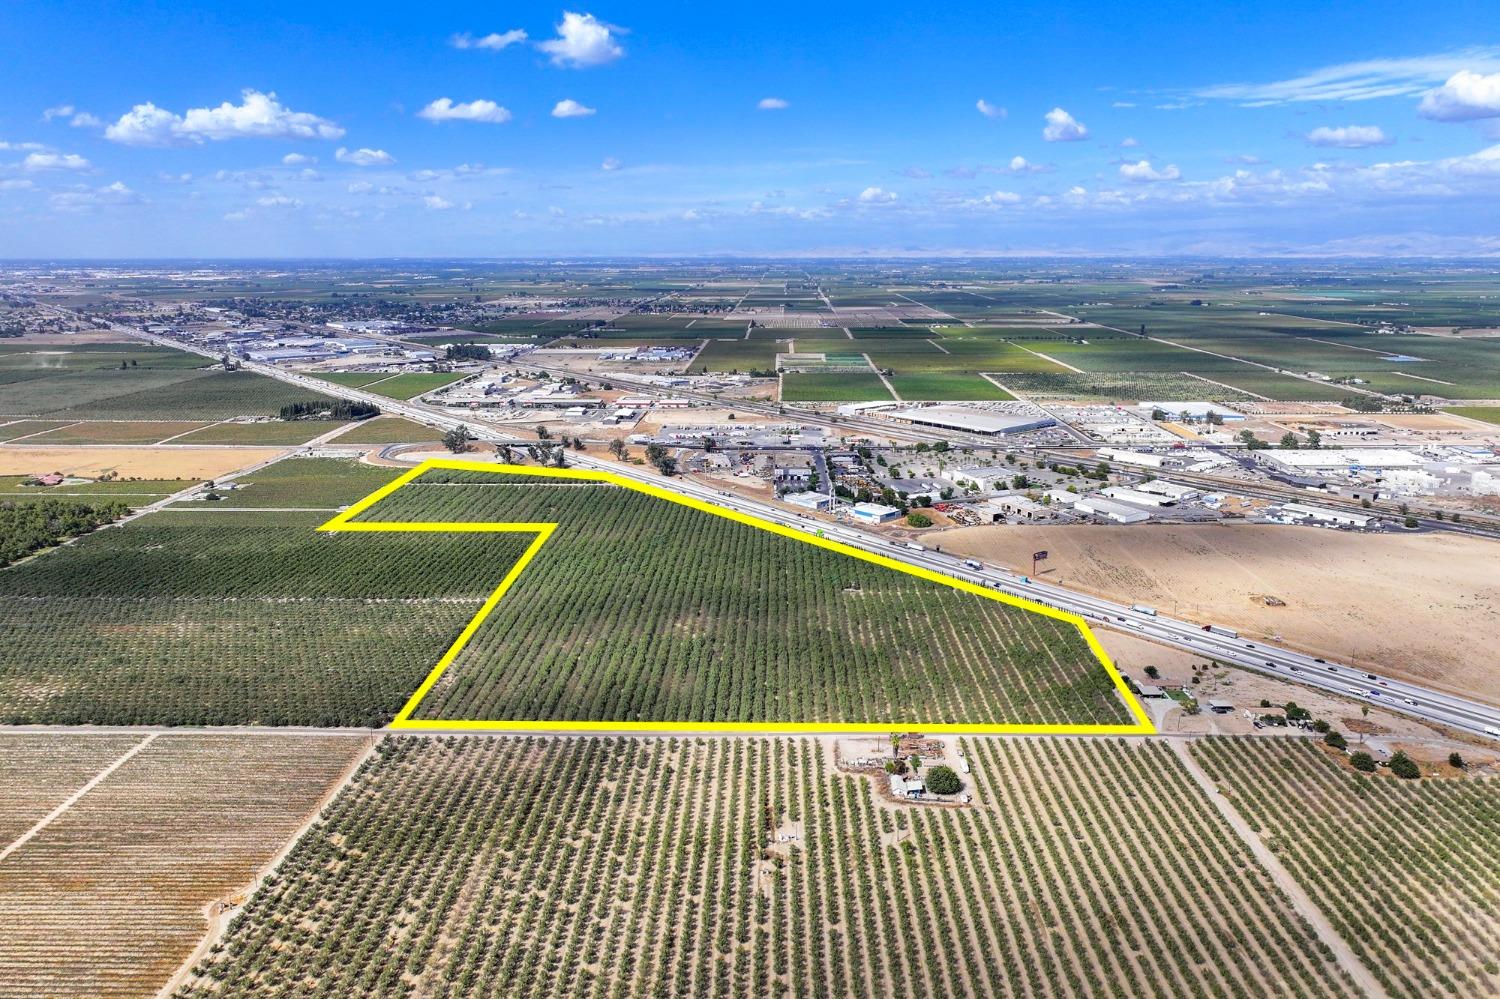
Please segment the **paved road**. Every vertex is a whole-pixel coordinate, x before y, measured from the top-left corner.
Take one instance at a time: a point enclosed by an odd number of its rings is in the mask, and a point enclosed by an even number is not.
[[[1500,709],[1338,663],[1324,661],[1277,645],[1204,631],[1202,625],[1161,616],[1140,615],[1124,605],[1071,591],[996,567],[980,564],[978,569],[956,556],[924,549],[917,550],[848,525],[818,521],[771,504],[720,491],[678,477],[670,478],[580,452],[568,452],[568,460],[575,466],[605,470],[801,530],[817,531],[834,540],[1078,614],[1087,620],[1262,673],[1269,674],[1500,741]],[[389,399],[272,366],[246,362],[243,368],[326,394],[370,402],[389,412],[444,430],[464,424],[479,441],[515,445],[526,440],[482,423],[473,423],[422,403]],[[117,331],[217,359],[212,353],[130,327],[116,326]]]

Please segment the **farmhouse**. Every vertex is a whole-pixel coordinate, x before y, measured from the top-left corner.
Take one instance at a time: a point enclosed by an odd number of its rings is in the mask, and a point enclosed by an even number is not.
[[[923,781],[919,776],[904,777],[893,773],[890,777],[890,787],[892,794],[898,797],[913,798],[921,798],[925,793],[925,786]]]

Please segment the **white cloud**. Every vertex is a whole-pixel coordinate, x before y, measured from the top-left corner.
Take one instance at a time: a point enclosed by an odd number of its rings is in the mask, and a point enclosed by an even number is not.
[[[444,210],[452,208],[453,204],[440,196],[436,195],[428,195],[423,198],[424,203],[427,208],[434,210]]]
[[[50,197],[49,203],[55,210],[67,212],[86,212],[95,207],[138,203],[139,199],[135,192],[118,180],[110,184],[93,189],[83,188],[55,193]]]
[[[1137,107],[1136,102],[1122,101],[1114,101],[1111,105],[1112,108],[1121,109],[1129,109]]]
[[[28,190],[32,189],[36,186],[32,181],[25,179],[8,179],[6,180],[0,180],[0,191],[23,190]]]
[[[1008,113],[1007,109],[1001,106],[995,105],[980,97],[976,102],[976,108],[980,114],[992,119],[1003,119],[1007,117]]]
[[[1481,74],[1466,69],[1454,74],[1441,86],[1425,94],[1418,109],[1421,116],[1440,121],[1460,121],[1494,117],[1500,117],[1500,72]]]
[[[279,103],[275,94],[248,89],[242,92],[242,104],[236,105],[226,102],[214,108],[196,108],[179,115],[150,103],[138,104],[105,129],[105,138],[124,144],[160,146],[237,138],[336,139],[344,136],[345,130],[332,122],[309,113],[293,111]]]
[[[256,204],[261,207],[299,209],[303,206],[303,202],[295,198],[280,194],[275,194],[258,198]]]
[[[558,118],[570,118],[591,116],[596,113],[596,109],[582,104],[572,99],[564,99],[557,102],[551,112],[551,116]]]
[[[501,33],[491,33],[477,38],[467,33],[455,34],[450,40],[450,44],[455,48],[463,50],[476,49],[498,51],[527,40],[529,35],[522,29],[514,29]]]
[[[395,162],[395,158],[383,150],[361,148],[353,151],[340,147],[336,152],[335,157],[337,161],[363,167],[381,165],[389,165]]]
[[[456,103],[447,96],[433,101],[417,112],[417,116],[432,122],[463,121],[494,123],[504,123],[510,121],[512,116],[509,110],[492,101],[482,99]]]
[[[868,204],[887,204],[898,200],[895,192],[888,191],[876,186],[871,186],[864,189],[859,196],[859,201]]]
[[[105,122],[93,114],[88,112],[79,112],[70,117],[69,126],[77,128],[100,128],[104,126]]]
[[[1338,127],[1322,126],[1314,129],[1305,135],[1306,142],[1313,146],[1355,149],[1390,144],[1394,141],[1377,126],[1367,126],[1351,125]]]
[[[998,190],[986,195],[981,199],[983,203],[994,205],[1010,205],[1019,203],[1022,199],[1020,195],[1015,193],[1001,190]]]
[[[318,158],[298,153],[287,153],[281,160],[282,164],[286,166],[299,166],[317,163]]]
[[[789,108],[789,101],[778,97],[764,97],[757,104],[757,110],[779,110]]]
[[[31,172],[55,170],[70,171],[80,171],[90,169],[91,165],[88,160],[77,154],[65,154],[46,152],[34,152],[27,155],[21,165],[24,170]]]
[[[548,54],[553,65],[572,68],[582,68],[606,64],[622,57],[626,53],[613,35],[622,29],[598,20],[594,15],[564,11],[562,21],[556,26],[557,38],[537,43],[538,50]]]
[[[1119,144],[1121,148],[1135,148],[1140,145],[1139,141],[1133,137],[1125,137]]]
[[[1179,168],[1175,165],[1168,165],[1158,171],[1148,160],[1143,159],[1135,163],[1124,163],[1119,166],[1119,175],[1126,180],[1144,183],[1179,180],[1181,176]]]
[[[1041,173],[1052,169],[1045,165],[1032,163],[1022,156],[1017,155],[1012,157],[1007,166],[1007,170],[1012,173]],[[997,172],[988,170],[986,172]]]
[[[1355,101],[1386,97],[1415,96],[1463,71],[1500,72],[1500,47],[1472,47],[1455,52],[1412,57],[1370,60],[1332,65],[1284,80],[1258,84],[1240,83],[1221,84],[1197,89],[1195,97],[1240,101],[1255,106],[1297,102],[1328,101]]]
[[[56,106],[47,108],[42,113],[41,119],[46,123],[58,118],[71,118],[75,113],[75,107],[69,104]]]
[[[16,143],[0,140],[0,151],[46,151],[48,147],[42,143],[32,142],[20,142]]]
[[[1087,138],[1088,131],[1085,125],[1075,119],[1065,110],[1056,106],[1044,116],[1047,123],[1042,133],[1044,140],[1049,142],[1076,141]]]

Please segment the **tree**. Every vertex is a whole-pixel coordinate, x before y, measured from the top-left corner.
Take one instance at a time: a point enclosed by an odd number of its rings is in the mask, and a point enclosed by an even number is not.
[[[677,473],[677,462],[675,458],[671,457],[664,457],[656,466],[662,475],[668,477]]]
[[[1466,768],[1466,762],[1459,752],[1455,751],[1450,753],[1448,760],[1449,765],[1457,769],[1462,770]]]
[[[1409,529],[1414,529],[1418,527],[1419,523],[1415,517],[1411,516],[1406,516],[1403,522],[1404,526]]]
[[[962,786],[959,776],[951,767],[940,765],[931,768],[925,778],[925,786],[927,790],[935,794],[950,795],[958,793]]]
[[[933,521],[923,513],[909,513],[906,519],[908,525],[915,528],[921,528],[932,527]]]
[[[551,432],[544,426],[540,425],[536,429],[536,433],[538,440],[543,441],[551,440]]]
[[[1399,778],[1403,779],[1412,780],[1420,778],[1421,774],[1419,765],[1403,751],[1397,751],[1392,757],[1389,763],[1390,771]]]
[[[1339,750],[1343,750],[1347,748],[1347,741],[1343,735],[1335,730],[1330,730],[1324,737],[1324,743],[1329,746]]]
[[[1316,430],[1308,430],[1306,447],[1309,449],[1319,449],[1321,445],[1321,434]]]
[[[1144,671],[1147,677],[1154,680],[1159,678],[1160,674],[1158,667],[1151,665],[1146,667]]]
[[[1376,770],[1376,764],[1372,756],[1368,752],[1360,751],[1353,754],[1350,758],[1351,765],[1356,769],[1362,772],[1371,773]]]
[[[466,425],[460,424],[445,433],[442,440],[445,447],[453,453],[460,453],[468,450],[469,443],[472,437]]]
[[[502,463],[509,464],[514,463],[515,454],[513,449],[509,446],[504,444],[497,444],[495,447],[496,454]]]
[[[609,452],[617,459],[623,460],[626,454],[627,449],[623,440],[618,438],[611,440],[608,446]]]
[[[1278,447],[1284,450],[1294,450],[1298,449],[1298,441],[1294,433],[1288,432],[1281,438]]]

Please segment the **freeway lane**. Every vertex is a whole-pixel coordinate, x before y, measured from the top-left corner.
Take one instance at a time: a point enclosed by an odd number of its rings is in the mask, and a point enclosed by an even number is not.
[[[975,571],[956,556],[924,549],[917,551],[848,525],[815,521],[772,504],[731,495],[677,477],[671,478],[578,452],[567,453],[575,466],[606,470],[810,533],[817,530],[837,541],[1078,614],[1088,620],[1258,672],[1265,673],[1500,741],[1500,709],[1378,674],[1372,675],[1341,663],[1324,662],[1277,645],[1205,632],[1200,625],[1161,616],[1151,617],[1135,613],[1130,607],[1036,581],[994,566]],[[464,424],[482,442],[514,444],[531,442],[480,423],[468,422],[424,404],[392,400],[272,366],[246,362],[243,368],[329,395],[374,403],[384,410],[445,431]],[[210,352],[119,324],[114,329],[148,341],[218,359]]]

